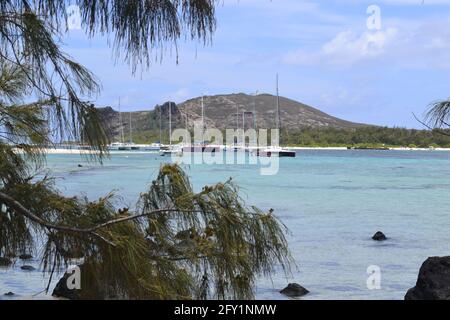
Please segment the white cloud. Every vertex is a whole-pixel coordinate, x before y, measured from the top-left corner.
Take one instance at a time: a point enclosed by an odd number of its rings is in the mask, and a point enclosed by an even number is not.
[[[191,93],[189,89],[187,88],[180,88],[170,96],[170,99],[173,100],[178,103],[182,102],[190,98],[191,98]]]
[[[281,62],[292,65],[350,67],[356,64],[369,62],[380,63],[394,67],[408,69],[446,69],[450,68],[450,19],[431,19],[418,21],[401,19],[385,19],[384,24],[388,28],[375,32],[361,29],[355,32],[355,28],[338,32],[331,40],[324,43],[316,49],[302,49],[294,50],[282,56]]]
[[[206,93],[254,92],[257,88],[261,92],[274,92],[273,76],[277,72],[281,77],[281,94],[317,107],[334,115],[357,121],[390,124],[408,123],[404,114],[413,111],[419,114],[428,102],[448,95],[450,60],[450,21],[447,10],[450,0],[425,0],[425,5],[421,6],[421,0],[224,0],[224,5],[217,8],[218,28],[213,38],[213,45],[205,47],[186,40],[179,43],[179,65],[175,63],[175,55],[165,57],[164,61],[133,77],[129,67],[123,64],[112,65],[111,50],[97,37],[87,41],[84,36],[69,42],[70,53],[95,72],[102,81],[104,90],[99,99],[98,104],[117,104],[118,97],[122,96],[122,110],[148,109],[169,99],[179,101]],[[383,29],[377,32],[366,30],[366,5],[380,4]]]
[[[371,32],[367,31],[357,35],[353,30],[347,30],[339,33],[330,41],[326,43],[320,48],[319,52],[305,52],[301,50],[287,54],[283,58],[283,62],[290,64],[299,64],[314,65],[319,63],[343,66],[351,65],[362,60],[373,58],[383,55],[391,43],[395,42],[398,35],[398,30],[394,28],[390,28],[384,31]]]
[[[367,58],[376,57],[384,54],[387,46],[394,41],[397,35],[397,29],[390,28],[385,31],[369,32],[365,32],[360,35],[355,34],[353,31],[347,31],[339,33],[333,40],[325,44],[322,49],[323,54],[334,59],[345,63]]]

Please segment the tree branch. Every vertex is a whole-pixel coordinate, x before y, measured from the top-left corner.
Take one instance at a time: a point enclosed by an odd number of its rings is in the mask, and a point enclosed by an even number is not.
[[[39,217],[34,214],[20,203],[8,195],[0,191],[0,200],[6,204],[16,212],[24,216],[30,220],[50,230],[54,230],[72,233],[81,233],[88,234],[92,235],[113,246],[115,246],[115,244],[109,240],[97,233],[96,231],[116,224],[134,220],[154,214],[158,213],[179,212],[189,212],[194,213],[201,212],[198,210],[188,210],[170,209],[172,208],[155,210],[141,214],[137,215],[133,215],[108,221],[104,223],[88,228],[84,229],[66,226],[56,225],[45,220]]]
[[[423,121],[421,120],[413,113],[414,118],[421,124],[425,126],[427,128],[432,131],[434,131],[438,132],[438,133],[446,136],[450,136],[450,134],[437,128],[434,128],[427,124]]]

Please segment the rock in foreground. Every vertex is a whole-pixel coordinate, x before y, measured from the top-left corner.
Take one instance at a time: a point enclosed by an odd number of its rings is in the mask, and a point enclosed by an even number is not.
[[[21,266],[21,270],[28,271],[33,271],[36,269],[32,266],[28,265],[23,265],[25,266]]]
[[[450,256],[445,257],[432,257],[427,259],[422,265],[420,269],[418,279],[415,287],[410,289],[405,296],[405,300],[450,300]]]
[[[376,232],[372,238],[373,240],[378,241],[383,241],[387,240],[387,238],[381,231],[377,231],[379,232]]]
[[[68,277],[69,279],[70,275],[71,274],[65,273],[63,277],[59,280],[54,289],[52,293],[52,296],[69,299],[72,300],[76,300],[80,299],[79,294],[79,290],[73,289],[69,289],[67,285]]]
[[[280,291],[280,293],[285,295],[289,297],[300,297],[305,295],[309,293],[309,291],[300,285],[296,283],[292,283],[287,286],[287,287]]]

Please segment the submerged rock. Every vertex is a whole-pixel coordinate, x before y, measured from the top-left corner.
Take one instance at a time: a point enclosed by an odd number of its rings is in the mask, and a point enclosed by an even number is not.
[[[33,258],[33,256],[29,254],[21,254],[19,257],[19,259],[24,260],[29,260]]]
[[[4,257],[0,257],[0,267],[3,267],[8,266],[12,264],[12,261],[9,259]]]
[[[34,271],[35,269],[35,267],[28,265],[23,265],[25,266],[21,266],[21,269],[25,271]]]
[[[280,293],[285,295],[289,297],[300,297],[305,295],[309,293],[309,291],[300,285],[296,283],[289,283],[287,287],[280,291]]]
[[[5,296],[12,296],[16,295],[12,292],[8,292],[3,295]]]
[[[73,278],[70,278],[75,274],[70,272],[68,273],[66,272],[63,277],[59,280],[54,289],[51,296],[57,297],[64,298],[72,300],[101,300],[120,299],[124,299],[124,297],[119,297],[115,296],[109,292],[110,289],[114,291],[114,285],[104,284],[106,283],[101,277],[101,275],[91,281],[84,283],[82,281],[83,277],[81,277],[81,289],[69,289],[67,284],[75,284]],[[80,268],[80,275],[86,275],[84,279],[88,278],[85,265],[81,264],[77,266]]]
[[[423,263],[420,269],[417,281],[416,286],[410,289],[405,296],[405,300],[450,300],[450,256],[445,257],[430,257]]]
[[[373,240],[378,241],[383,241],[387,240],[387,238],[381,231],[377,231],[379,232],[376,232],[372,238]]]
[[[71,274],[65,273],[63,277],[59,280],[54,289],[52,293],[52,296],[64,298],[72,300],[76,300],[80,299],[79,294],[79,290],[73,289],[69,289],[67,286],[67,281]]]

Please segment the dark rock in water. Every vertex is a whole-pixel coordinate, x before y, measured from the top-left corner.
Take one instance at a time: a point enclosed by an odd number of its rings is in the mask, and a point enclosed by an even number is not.
[[[67,281],[71,274],[67,273],[65,273],[63,277],[59,280],[54,289],[52,293],[52,296],[64,298],[72,300],[79,300],[80,298],[80,293],[79,295],[80,290],[74,289],[69,289],[67,286]]]
[[[26,265],[22,266],[21,265],[21,269],[25,271],[33,271],[36,269],[32,266]]]
[[[374,236],[372,238],[373,240],[378,241],[383,241],[387,240],[387,238],[381,231],[377,231],[379,232],[376,232]]]
[[[417,282],[415,287],[410,289],[405,296],[405,300],[450,300],[450,256],[445,257],[430,257],[423,263],[420,269]]]
[[[3,295],[5,296],[12,296],[16,295],[12,292],[8,292]]]
[[[33,258],[33,256],[29,254],[23,254],[19,256],[19,259],[24,260],[29,260]]]
[[[0,267],[3,267],[8,266],[12,264],[12,261],[9,259],[4,257],[0,257]]]
[[[305,295],[309,293],[309,291],[300,285],[296,283],[290,283],[287,287],[280,291],[280,293],[285,295],[289,297],[300,297]]]
[[[78,163],[78,167],[81,168],[84,166],[80,164],[79,165]]]
[[[83,277],[81,277],[81,289],[68,289],[68,280],[70,285],[76,279],[72,278],[74,273],[69,271],[69,273],[66,272],[63,277],[59,280],[54,289],[52,293],[53,296],[73,300],[100,300],[123,299],[126,297],[119,294],[118,296],[114,294],[114,284],[106,284],[107,281],[100,276],[102,275],[98,275],[95,281],[89,281],[89,284],[82,281]],[[82,264],[78,265],[79,269],[80,275],[86,274],[86,267]]]

